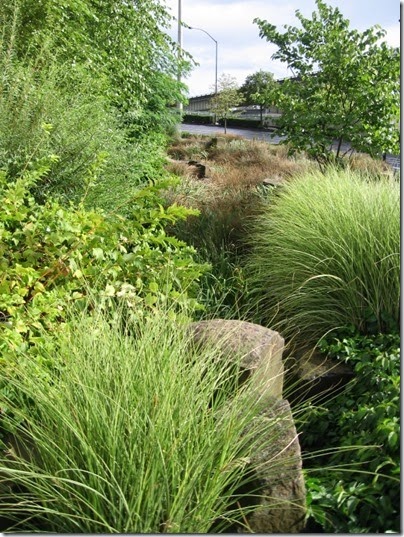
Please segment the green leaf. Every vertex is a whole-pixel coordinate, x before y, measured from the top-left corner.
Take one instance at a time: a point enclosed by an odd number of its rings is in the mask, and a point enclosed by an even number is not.
[[[104,252],[102,248],[97,247],[92,249],[92,253],[93,257],[97,259],[98,260],[102,260],[106,257],[105,256]]]

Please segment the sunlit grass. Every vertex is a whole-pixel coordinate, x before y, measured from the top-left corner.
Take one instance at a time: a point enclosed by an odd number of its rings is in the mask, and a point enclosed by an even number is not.
[[[400,262],[399,258],[400,226],[399,183],[390,178],[365,178],[347,170],[329,169],[325,175],[319,172],[302,175],[284,186],[277,196],[258,219],[251,237],[252,253],[247,269],[251,279],[250,286],[254,291],[250,298],[251,307],[258,319],[266,325],[280,330],[283,335],[299,337],[299,341],[314,342],[328,331],[341,327],[352,326],[361,331],[398,328],[400,285]]]
[[[238,509],[236,491],[251,471],[251,454],[264,442],[270,441],[274,423],[258,417],[261,403],[247,385],[239,389],[237,368],[218,358],[218,349],[210,345],[195,352],[186,328],[170,318],[169,312],[162,310],[136,325],[126,325],[123,331],[103,315],[81,316],[72,320],[63,335],[55,342],[53,359],[60,365],[51,383],[38,383],[33,365],[28,358],[9,385],[21,392],[19,405],[2,395],[1,407],[7,409],[5,419],[16,428],[10,450],[2,455],[0,466],[0,512],[9,522],[2,531],[17,531],[107,533],[206,533],[214,526],[216,531],[238,519],[242,521],[246,513]]]

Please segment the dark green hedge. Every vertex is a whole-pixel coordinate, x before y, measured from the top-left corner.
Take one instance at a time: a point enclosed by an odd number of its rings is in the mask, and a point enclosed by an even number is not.
[[[256,119],[252,119],[235,117],[227,120],[227,127],[248,128],[260,128],[260,120]],[[183,117],[183,123],[188,124],[201,124],[199,125],[213,124],[213,116],[209,115],[185,114]],[[220,119],[217,123],[221,126],[224,126],[224,119]]]
[[[182,122],[186,124],[198,124],[200,125],[213,124],[213,116],[207,115],[201,116],[203,115],[193,114],[184,114]]]
[[[252,119],[242,118],[234,117],[236,118],[229,118],[227,121],[227,127],[248,128],[259,128],[261,123],[260,120],[256,119]],[[220,125],[224,126],[224,120],[220,118],[219,123]]]

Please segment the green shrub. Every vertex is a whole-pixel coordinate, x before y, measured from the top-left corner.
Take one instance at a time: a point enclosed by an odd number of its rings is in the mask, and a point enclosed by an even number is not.
[[[59,65],[78,66],[84,69],[96,86],[101,79],[103,84],[103,93],[110,104],[119,109],[121,123],[135,135],[153,132],[164,132],[165,128],[176,123],[179,119],[178,112],[171,105],[183,97],[185,86],[177,82],[177,75],[186,73],[190,66],[189,57],[185,52],[179,63],[176,46],[167,31],[171,24],[171,16],[166,7],[157,0],[141,0],[134,10],[132,5],[122,1],[118,3],[101,0],[70,0],[66,1],[44,0],[3,0],[0,4],[0,44],[9,56],[22,61],[36,60],[47,48],[47,56],[41,60],[44,66],[54,62]]]
[[[230,128],[255,128],[257,129],[261,127],[261,123],[260,119],[255,119],[243,117],[230,117],[227,121],[227,126]],[[214,115],[199,114],[185,113],[183,117],[183,123],[188,124],[197,124],[201,125],[212,124],[214,123]],[[224,125],[224,119],[219,119],[218,123],[222,126]]]
[[[294,178],[280,190],[277,196],[271,198],[266,211],[259,217],[251,236],[252,251],[247,268],[253,293],[249,298],[251,309],[257,311],[257,319],[267,326],[276,327],[286,336],[296,336],[303,343],[315,342],[327,332],[338,327],[353,326],[363,333],[398,330],[400,286],[400,224],[399,183],[392,179],[364,178],[348,170],[328,169],[325,175],[317,172]]]
[[[109,105],[103,94],[103,85],[101,81],[90,77],[83,69],[63,64],[42,65],[41,57],[26,64],[10,60],[3,54],[0,59],[0,168],[5,170],[8,177],[12,178],[30,168],[35,160],[55,153],[59,159],[52,161],[49,173],[38,182],[34,190],[37,199],[44,200],[50,195],[57,196],[67,202],[80,200],[85,188],[85,178],[95,166],[97,170],[97,191],[92,203],[109,209],[121,204],[133,195],[133,190],[150,178],[161,175],[164,137],[147,135],[131,141],[119,125],[117,114]]]
[[[202,125],[209,124],[213,124],[213,115],[210,115],[194,114],[187,113],[183,115],[183,123],[188,124],[197,124]]]
[[[108,212],[118,212],[122,215],[127,216],[133,213],[132,199],[136,194],[140,187],[163,180],[164,183],[170,175],[164,172],[165,151],[166,139],[164,135],[152,134],[146,134],[130,142],[126,149],[122,148],[126,153],[120,161],[119,151],[112,160],[107,155],[106,170],[101,161],[101,171],[95,166],[95,178],[93,185],[86,198],[85,205],[91,208],[100,208]]]
[[[194,250],[177,239],[166,234],[164,226],[193,213],[183,207],[173,206],[164,209],[158,192],[169,185],[165,181],[138,191],[132,201],[130,217],[125,217],[84,210],[83,205],[64,207],[50,199],[43,205],[37,203],[29,191],[50,171],[46,162],[41,167],[11,182],[0,172],[0,278],[0,345],[2,366],[11,369],[22,351],[36,352],[36,345],[42,328],[52,331],[60,329],[68,303],[78,303],[90,291],[107,306],[118,297],[125,298],[128,308],[136,312],[139,304],[146,303],[151,309],[158,301],[181,302],[185,300],[190,306],[195,305],[198,278],[206,268],[193,260]]]
[[[337,448],[334,454],[328,457],[315,457],[307,471],[306,484],[311,513],[327,533],[383,533],[387,531],[400,532],[400,340],[398,335],[385,335],[363,336],[354,335],[343,338],[333,338],[322,342],[321,349],[330,356],[351,365],[356,375],[345,391],[316,411],[303,426],[304,432],[301,438],[304,450]]]
[[[248,508],[236,507],[243,493],[237,492],[251,470],[250,456],[277,434],[274,421],[258,418],[259,402],[248,387],[236,388],[238,375],[226,360],[218,360],[217,347],[193,348],[186,325],[171,320],[168,308],[160,308],[154,314],[139,306],[143,312],[142,321],[121,323],[118,315],[86,314],[77,316],[66,325],[64,333],[52,340],[53,350],[40,348],[46,360],[48,351],[58,367],[51,382],[38,382],[34,364],[27,355],[10,383],[22,395],[17,404],[3,396],[0,400],[2,408],[9,408],[4,418],[14,432],[9,453],[0,455],[0,513],[9,521],[7,526],[3,520],[3,531],[23,531],[76,533],[206,533],[214,527],[217,532],[238,519],[242,525]],[[14,411],[15,419],[10,418],[10,411]],[[274,457],[274,472],[278,463]]]

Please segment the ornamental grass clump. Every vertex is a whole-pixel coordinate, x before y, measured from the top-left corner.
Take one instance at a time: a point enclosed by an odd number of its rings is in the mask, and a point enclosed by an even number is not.
[[[341,171],[330,167],[324,174],[315,172],[295,178],[282,188],[255,224],[251,237],[252,249],[247,271],[250,275],[250,288],[254,289],[248,300],[258,320],[267,326],[276,327],[285,336],[298,338],[300,342],[313,343],[326,333],[340,327],[352,327],[363,333],[397,331],[399,320],[400,270],[399,246],[400,242],[400,218],[399,183],[392,178],[363,176],[349,170]]]
[[[107,318],[101,314],[81,315],[67,325],[64,333],[53,340],[53,359],[57,364],[52,382],[38,382],[34,365],[28,356],[9,383],[22,394],[19,403],[12,402],[2,393],[3,423],[12,431],[7,452],[2,451],[0,463],[0,518],[3,524],[2,531],[29,531],[59,533],[207,533],[214,525],[215,531],[246,515],[238,505],[236,492],[247,477],[251,454],[261,442],[270,442],[272,424],[256,416],[259,403],[252,395],[253,391],[238,386],[234,367],[219,359],[217,349],[209,346],[196,350],[185,327],[171,318],[170,312],[162,311],[155,315],[145,312],[144,320],[124,325],[118,316]]]

